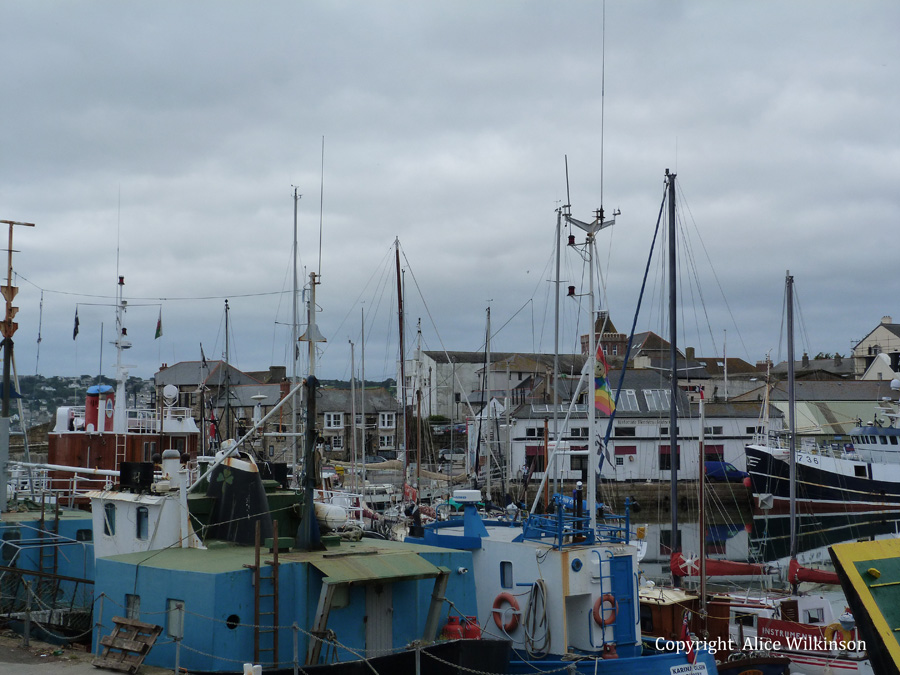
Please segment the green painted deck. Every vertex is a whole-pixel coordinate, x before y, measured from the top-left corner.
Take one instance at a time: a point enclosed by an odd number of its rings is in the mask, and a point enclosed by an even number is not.
[[[839,544],[831,547],[831,554],[860,629],[861,636],[867,641],[867,650],[874,663],[883,663],[884,667],[876,672],[896,672],[900,661],[900,538],[874,541]],[[895,670],[886,670],[892,663]]]

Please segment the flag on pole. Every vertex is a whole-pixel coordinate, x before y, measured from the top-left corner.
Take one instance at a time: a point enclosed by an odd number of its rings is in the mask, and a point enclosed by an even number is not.
[[[161,314],[161,307],[160,310],[154,339],[157,339],[161,337],[163,333],[162,331]]]
[[[76,305],[76,310],[74,322],[73,339],[74,340],[75,340],[78,334],[79,330],[79,320],[77,307]]]
[[[612,414],[615,409],[615,401],[606,378],[608,371],[608,366],[603,352],[602,345],[598,343],[596,357],[594,378],[595,382],[594,393],[594,404],[596,409],[607,416]]]

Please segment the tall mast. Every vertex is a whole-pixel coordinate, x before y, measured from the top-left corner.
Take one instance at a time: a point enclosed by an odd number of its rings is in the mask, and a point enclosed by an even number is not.
[[[114,343],[117,357],[116,366],[116,389],[115,412],[113,425],[114,434],[126,434],[126,400],[125,386],[128,374],[127,368],[122,362],[123,350],[130,348],[132,343],[127,339],[127,332],[124,324],[124,320],[127,304],[123,297],[124,293],[124,278],[121,274],[118,278],[116,304],[116,338]],[[118,469],[118,454],[115,461]]]
[[[403,460],[404,470],[403,485],[406,486],[409,461],[408,449],[406,441],[407,431],[407,418],[406,411],[407,407],[406,392],[405,363],[404,324],[404,314],[402,285],[399,250],[399,238],[395,238],[395,251],[396,273],[398,300],[399,342],[399,362],[400,376],[399,389],[402,421],[400,442],[397,447],[403,446]]]
[[[794,383],[794,345],[793,322],[793,278],[788,270],[786,274],[787,337],[788,382],[789,444],[789,491],[790,513],[790,556],[793,561],[797,555],[796,488],[796,421],[795,410],[796,404]]]
[[[587,259],[589,270],[589,305],[590,309],[589,328],[589,350],[587,366],[588,381],[593,382],[597,375],[596,347],[596,318],[594,276],[595,248],[595,235],[599,231],[615,224],[615,217],[604,221],[604,210],[602,206],[595,211],[595,221],[587,223],[566,215],[567,222],[577,226],[586,232]],[[589,384],[586,397],[589,428],[589,448],[587,458],[587,501],[590,518],[591,532],[596,533],[596,499],[598,458],[597,435],[595,426],[596,412],[594,386]]]
[[[670,552],[673,554],[680,551],[678,536],[677,490],[678,470],[677,394],[678,390],[677,349],[677,318],[676,305],[677,291],[675,201],[675,174],[666,169],[666,177],[668,184],[668,225],[669,309],[670,345],[670,366],[671,370],[669,435],[670,439],[670,466],[671,478],[670,493],[671,533]],[[679,577],[674,577],[674,586],[680,586]]]
[[[355,485],[358,479],[356,472],[357,455],[356,412],[356,390],[355,367],[355,346],[353,342],[349,341],[351,352],[351,422],[350,426],[351,430],[351,473]]]
[[[293,202],[293,231],[292,254],[293,277],[292,296],[291,360],[292,364],[291,376],[292,390],[296,390],[298,382],[298,362],[299,356],[298,333],[298,294],[299,290],[297,261],[298,255],[298,202],[300,198],[297,187],[294,187]],[[297,446],[298,432],[297,398],[295,393],[291,405],[291,474],[295,485],[297,481],[296,470],[298,458]]]
[[[225,352],[224,356],[225,398],[224,414],[225,418],[226,438],[231,440],[232,434],[230,407],[230,383],[229,360],[229,306],[227,298],[225,301]]]
[[[361,432],[362,440],[362,468],[361,472],[362,488],[362,492],[364,495],[366,480],[366,457],[367,453],[366,432],[365,386],[366,382],[365,377],[365,320],[364,311],[361,307],[361,378],[362,382],[360,396],[360,405],[362,416],[362,428]]]
[[[490,306],[486,311],[486,349],[485,400],[487,407],[486,462],[486,489],[488,501],[492,501],[492,478],[491,474],[492,462],[492,453],[490,439],[492,428],[491,381],[491,362],[490,339],[491,335],[490,312]]]

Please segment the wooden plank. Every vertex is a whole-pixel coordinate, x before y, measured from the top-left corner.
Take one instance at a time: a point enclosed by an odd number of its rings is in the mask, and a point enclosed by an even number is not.
[[[135,674],[162,630],[160,626],[122,617],[113,617],[114,628],[112,634],[100,637],[100,643],[103,647],[103,653],[95,658],[92,662],[93,666]]]

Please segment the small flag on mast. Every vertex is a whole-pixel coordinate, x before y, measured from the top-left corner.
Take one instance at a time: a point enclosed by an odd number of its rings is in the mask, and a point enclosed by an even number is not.
[[[154,339],[157,339],[161,337],[163,333],[162,331],[161,314],[161,308],[160,310],[158,320],[156,328],[155,337]]]
[[[77,307],[76,305],[76,310],[74,322],[73,339],[74,340],[75,340],[78,334],[79,330],[79,320]]]
[[[595,408],[600,412],[608,416],[615,410],[615,402],[606,378],[608,371],[608,366],[603,352],[602,345],[598,343],[596,356],[595,371],[594,377],[595,381],[594,396],[594,400]]]

